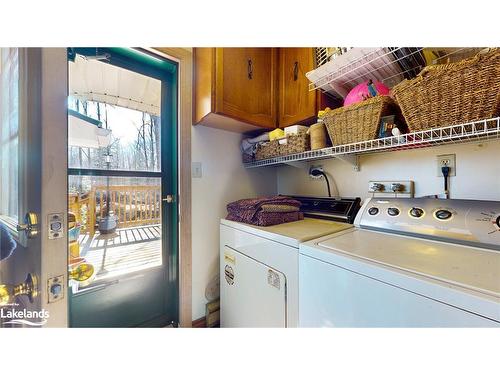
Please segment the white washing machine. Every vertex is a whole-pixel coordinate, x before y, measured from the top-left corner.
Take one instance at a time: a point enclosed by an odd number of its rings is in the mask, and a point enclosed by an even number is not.
[[[222,219],[220,227],[221,327],[298,327],[298,255],[299,243],[351,228],[352,222],[360,205],[360,199],[346,199],[303,197],[294,197],[302,202],[301,210],[307,215],[304,220],[267,227],[259,227]]]
[[[500,327],[500,202],[464,200],[413,199],[371,199],[365,203],[357,215],[353,229],[300,244],[299,269],[299,325],[303,327]]]

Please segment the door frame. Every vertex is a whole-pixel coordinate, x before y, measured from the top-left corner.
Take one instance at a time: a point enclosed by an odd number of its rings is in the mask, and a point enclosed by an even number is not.
[[[36,96],[42,101],[36,114],[42,123],[40,138],[43,142],[43,148],[40,152],[40,170],[44,177],[42,187],[41,214],[41,235],[42,239],[41,250],[42,266],[40,278],[40,297],[42,301],[42,307],[50,312],[50,318],[46,327],[68,327],[69,306],[66,289],[62,299],[55,303],[48,304],[47,290],[45,286],[49,277],[67,274],[68,244],[65,238],[55,241],[49,241],[43,234],[49,229],[45,214],[55,212],[67,212],[67,132],[68,128],[67,117],[68,73],[67,48],[59,48],[31,48],[32,51],[38,50],[41,55],[40,72],[40,87]],[[182,327],[191,327],[192,319],[192,297],[191,180],[190,170],[191,166],[192,89],[192,77],[193,61],[191,48],[154,47],[145,49],[152,53],[179,62],[179,88],[178,165],[179,171],[187,171],[178,175],[179,191],[178,198],[179,220],[179,261],[180,265],[179,280],[179,322]],[[64,228],[67,228],[66,214],[64,216]]]
[[[178,196],[179,210],[179,312],[179,322],[181,327],[192,327],[192,257],[191,184],[191,134],[193,109],[192,104],[192,97],[193,63],[192,48],[157,47],[145,49],[153,53],[179,62],[179,112],[178,116],[179,122],[178,134],[179,138],[178,145],[178,170],[182,173],[178,173],[179,192]]]
[[[177,108],[176,111],[162,113],[160,120],[162,131],[167,129],[167,134],[162,133],[161,142],[161,172],[111,171],[87,170],[68,168],[68,175],[104,174],[117,176],[160,177],[162,186],[162,202],[169,193],[175,197],[179,195],[178,188],[179,172],[178,163],[179,123],[178,119],[179,111],[179,90],[178,86],[179,74],[179,63],[167,57],[159,57],[145,49],[119,48],[68,48],[68,59],[73,58],[75,53],[91,55],[109,53],[108,62],[113,65],[161,80],[162,84],[162,100],[161,107]],[[178,198],[171,204],[162,204],[163,227],[162,232],[162,247],[166,245],[168,252],[162,251],[166,275],[165,280],[166,301],[165,314],[175,323],[179,323],[179,248],[178,243],[179,225]],[[68,298],[68,314],[70,306]],[[174,127],[168,126],[175,123]],[[159,316],[158,322],[162,321]]]
[[[42,308],[49,311],[50,315],[48,322],[44,327],[68,327],[67,288],[63,289],[63,298],[49,304],[48,282],[50,277],[63,277],[63,285],[67,284],[68,245],[66,235],[56,240],[48,238],[49,224],[48,215],[54,213],[61,213],[64,221],[63,228],[67,228],[67,136],[68,127],[67,98],[67,61],[66,48],[34,48],[32,53],[41,53],[41,86],[39,91],[40,95],[41,132],[40,136],[42,141],[40,162],[42,175],[41,193],[41,210],[40,214],[41,230],[39,235],[41,239],[41,281],[39,286]]]

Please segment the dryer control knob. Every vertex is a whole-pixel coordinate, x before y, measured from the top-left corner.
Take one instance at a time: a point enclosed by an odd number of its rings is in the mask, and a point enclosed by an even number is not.
[[[435,212],[435,217],[440,220],[444,220],[449,219],[452,215],[453,214],[449,211],[448,210],[440,209]]]
[[[368,212],[370,215],[374,215],[378,214],[379,210],[377,207],[373,207],[369,208]]]
[[[410,215],[413,217],[418,218],[422,217],[424,213],[424,210],[420,208],[416,207],[413,207],[410,211]]]
[[[392,216],[396,216],[399,215],[400,211],[398,208],[394,207],[389,207],[387,210],[388,215]]]
[[[500,216],[498,216],[496,220],[496,224],[500,229]]]

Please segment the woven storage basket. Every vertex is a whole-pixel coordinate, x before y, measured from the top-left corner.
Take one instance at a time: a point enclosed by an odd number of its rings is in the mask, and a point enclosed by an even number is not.
[[[449,125],[464,123],[495,117],[499,113],[500,105],[500,49],[495,48],[460,62],[426,67],[415,79],[403,81],[392,89],[397,102],[400,106],[404,117],[411,131],[417,131]]]
[[[304,131],[299,133],[296,135],[291,135],[287,136],[287,142],[285,145],[281,145],[281,154],[286,155],[304,152],[310,150],[310,138],[308,134]]]
[[[377,138],[377,134],[380,123],[381,117],[398,113],[399,109],[393,100],[387,96],[377,96],[358,103],[330,111],[325,116],[323,120],[327,128],[329,136],[333,145],[339,145],[364,141]]]
[[[281,146],[278,141],[279,140],[274,140],[261,144],[259,144],[256,151],[255,158],[257,160],[259,160],[271,158],[278,156],[281,154]]]
[[[310,149],[310,145],[309,136],[306,132],[301,132],[296,135],[291,135],[287,136],[287,144],[280,145],[278,140],[275,140],[261,144],[257,148],[255,159],[259,160],[271,158],[279,156],[287,155],[306,151]]]

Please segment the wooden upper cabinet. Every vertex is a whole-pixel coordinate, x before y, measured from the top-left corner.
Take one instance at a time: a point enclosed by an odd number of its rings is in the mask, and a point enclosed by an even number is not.
[[[316,117],[319,106],[318,99],[317,91],[309,91],[309,81],[305,74],[314,69],[314,53],[313,48],[280,48],[279,57],[279,126],[284,127],[300,123],[308,123]]]
[[[243,132],[259,129],[272,129],[297,124],[310,124],[315,122],[318,110],[328,107],[334,108],[339,105],[327,96],[317,91],[309,91],[309,82],[305,74],[314,68],[314,48],[194,48],[194,124],[201,124],[237,132]]]
[[[221,65],[216,78],[217,86],[216,90],[221,94],[217,96],[216,111],[254,124],[272,128],[276,127],[276,81],[277,55],[276,50],[272,48],[223,48],[217,50],[216,62]]]
[[[194,100],[194,122],[206,125],[234,131],[247,131],[262,128],[275,129],[277,122],[277,49],[273,48],[195,48],[194,53]]]

